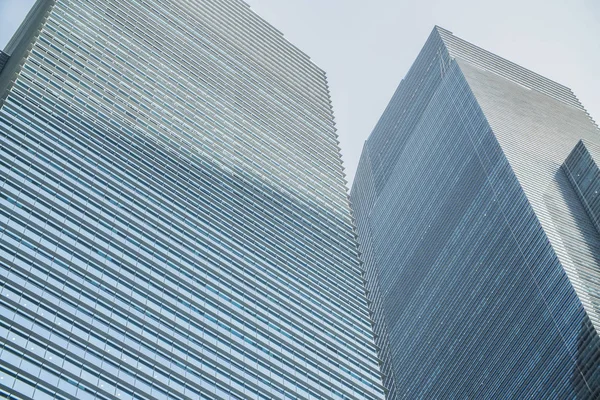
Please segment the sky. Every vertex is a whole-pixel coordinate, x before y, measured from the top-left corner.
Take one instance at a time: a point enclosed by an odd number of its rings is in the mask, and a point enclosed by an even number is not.
[[[287,39],[310,56],[315,63],[327,72],[347,179],[352,182],[363,145],[383,112],[395,89],[410,67],[434,26],[438,25],[452,31],[455,35],[571,88],[596,122],[600,122],[600,0],[298,0],[246,0],[253,10],[283,33]],[[0,49],[4,46],[35,0],[0,0]]]
[[[0,50],[4,48],[6,44],[10,39],[32,6],[35,2],[35,0],[0,0]]]

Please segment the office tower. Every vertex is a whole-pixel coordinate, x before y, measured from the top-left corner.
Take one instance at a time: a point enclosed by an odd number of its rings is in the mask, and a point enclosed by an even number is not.
[[[596,399],[600,397],[600,241],[597,203],[600,132],[571,90],[454,36],[450,31],[436,27],[365,144],[351,194],[370,299],[373,303],[376,342],[381,349],[383,381],[390,391],[389,399],[526,399]]]
[[[4,52],[10,56],[0,78],[0,194],[0,344],[0,389],[11,398],[120,399],[382,399],[384,395],[325,74],[240,0],[143,0],[40,0]]]

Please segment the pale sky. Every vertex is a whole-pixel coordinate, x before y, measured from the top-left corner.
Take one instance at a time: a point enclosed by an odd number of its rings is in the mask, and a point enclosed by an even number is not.
[[[258,14],[285,34],[286,38],[310,56],[316,64],[327,72],[348,180],[352,181],[363,145],[385,108],[395,89],[410,67],[434,25],[440,25],[464,39],[571,88],[595,120],[600,123],[600,0],[327,0],[246,0]],[[0,0],[0,49],[4,46],[34,1],[30,0]]]

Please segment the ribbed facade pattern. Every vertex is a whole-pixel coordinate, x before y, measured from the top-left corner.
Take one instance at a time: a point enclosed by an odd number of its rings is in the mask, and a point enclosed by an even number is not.
[[[600,331],[600,280],[598,276],[598,265],[600,261],[600,172],[598,160],[600,160],[600,147],[598,142],[594,143],[582,139],[575,147],[562,166],[562,168],[579,200],[581,205],[574,201],[570,202],[571,210],[567,215],[577,215],[578,226],[586,226],[586,229],[577,229],[578,235],[569,234],[569,238],[576,238],[580,242],[580,246],[571,246],[571,252],[576,254],[578,267],[576,271],[576,276],[579,280],[581,293],[586,295],[587,307],[591,319],[597,331]],[[572,211],[578,210],[576,214]]]
[[[585,110],[571,90],[567,87],[526,69],[514,63],[476,46],[464,40],[453,35],[450,31],[437,27],[438,34],[449,54],[453,58],[457,58],[465,61],[472,65],[485,70],[523,86],[549,96],[555,99],[585,112]]]
[[[184,0],[40,0],[9,47],[12,59],[0,77],[0,393],[13,398],[108,399],[382,399],[384,395],[325,74],[239,0],[188,1]]]
[[[392,394],[389,398],[481,398],[594,399],[600,397],[600,339],[598,335],[596,302],[600,280],[600,236],[562,167],[564,161],[582,138],[598,145],[600,132],[570,90],[474,46],[436,27],[365,145],[351,194],[359,235],[359,247],[364,256],[369,299],[383,309],[374,311],[376,342],[382,349],[384,384]]]

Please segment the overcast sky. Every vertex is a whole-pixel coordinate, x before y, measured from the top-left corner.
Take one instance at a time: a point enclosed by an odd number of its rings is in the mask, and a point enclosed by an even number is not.
[[[304,0],[246,0],[256,12],[285,34],[286,38],[309,55],[328,75],[343,155],[349,181],[353,178],[363,144],[379,118],[395,89],[408,70],[435,24],[442,26],[462,38],[571,88],[596,121],[600,121],[600,0]],[[34,0],[0,0],[0,49],[4,46]]]

